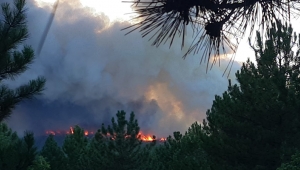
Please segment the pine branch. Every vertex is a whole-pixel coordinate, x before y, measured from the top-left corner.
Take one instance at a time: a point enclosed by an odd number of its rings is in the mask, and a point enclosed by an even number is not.
[[[18,88],[15,90],[10,89],[6,86],[2,84],[0,91],[0,123],[3,119],[8,118],[15,106],[25,99],[29,99],[35,97],[33,96],[38,95],[44,90],[44,86],[46,81],[45,79],[40,77],[41,78],[39,78],[35,80],[31,80],[27,85],[23,85]]]
[[[3,79],[12,78],[22,73],[28,69],[28,64],[32,63],[32,62],[34,58],[34,53],[32,49],[29,47],[27,46],[26,45],[22,51],[23,52],[14,51],[13,56],[11,57],[6,57],[0,64],[0,83]]]
[[[300,5],[300,0],[291,0],[135,0],[131,1],[125,1],[133,4],[134,13],[138,15],[135,18],[138,22],[122,30],[129,29],[129,34],[133,31],[139,30],[143,37],[152,34],[149,40],[153,40],[152,45],[159,46],[169,40],[170,47],[173,43],[175,36],[182,36],[181,45],[181,49],[183,49],[187,30],[187,25],[191,25],[194,40],[183,57],[184,58],[190,53],[197,54],[200,50],[203,54],[200,61],[211,62],[213,66],[217,60],[220,62],[220,54],[226,54],[230,50],[234,55],[238,47],[240,41],[245,35],[246,29],[250,29],[249,37],[251,37],[255,27],[257,26],[263,30],[270,27],[272,22],[282,20],[290,21],[290,15],[293,14],[299,16],[300,8],[296,5]],[[235,43],[230,40],[233,37],[236,41]]]
[[[9,7],[11,6],[7,3],[2,4],[2,12],[5,20],[0,22],[0,82],[5,79],[11,78],[12,79],[16,76],[24,72],[32,62],[34,58],[34,53],[31,47],[24,45],[22,52],[15,50],[18,46],[21,43],[28,37],[28,33],[26,23],[26,17],[24,8],[25,6],[25,0],[15,0],[14,3],[15,8],[13,9]],[[13,90],[4,85],[0,86],[0,122],[4,119],[8,117],[11,113],[15,106],[25,99],[29,99],[41,93],[44,88],[45,84],[45,78],[40,77],[35,80],[31,80],[28,84],[23,85]]]

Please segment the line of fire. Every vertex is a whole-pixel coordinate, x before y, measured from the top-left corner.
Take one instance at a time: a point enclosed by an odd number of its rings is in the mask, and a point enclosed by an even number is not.
[[[74,131],[73,127],[69,127],[71,128],[67,131],[55,130],[47,130],[44,132],[48,135],[62,135],[73,134],[74,132]],[[139,132],[140,139],[144,142],[153,142],[151,141],[156,140],[150,135],[145,135],[141,132]],[[95,134],[95,132],[91,130],[90,131],[88,130],[84,130],[84,135],[87,136],[91,136]],[[158,141],[162,142],[166,141],[166,138],[158,138]]]

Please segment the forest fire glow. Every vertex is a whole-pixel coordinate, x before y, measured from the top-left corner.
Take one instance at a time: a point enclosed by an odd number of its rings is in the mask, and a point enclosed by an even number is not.
[[[147,142],[151,142],[155,140],[158,140],[153,137],[154,136],[148,135],[142,135],[144,134],[140,132],[139,134],[142,141]],[[158,141],[162,141],[160,142],[166,141],[166,138],[159,138]]]
[[[72,127],[70,127],[69,131],[53,130],[47,130],[44,132],[48,135],[63,135],[74,134],[74,128]],[[155,139],[153,136],[149,135],[145,135],[141,132],[137,135],[139,135],[141,140],[145,142],[151,142],[155,140],[157,140],[161,142],[167,141],[166,140],[166,138],[161,138]],[[94,131],[84,130],[84,135],[86,136],[90,136],[95,134]]]
[[[144,141],[149,141],[149,142],[154,140],[153,137],[149,136],[144,136],[144,135],[140,138]]]

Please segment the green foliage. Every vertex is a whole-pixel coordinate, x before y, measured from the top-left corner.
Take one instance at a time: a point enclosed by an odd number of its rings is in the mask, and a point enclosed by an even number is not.
[[[67,162],[66,164],[67,166],[66,170],[81,170],[88,169],[87,164],[88,163],[84,161],[88,156],[87,154],[86,156],[87,150],[88,140],[86,136],[84,134],[84,130],[79,127],[80,126],[75,126],[75,127],[71,133],[72,134],[67,135],[64,141],[62,149],[65,154],[67,158]]]
[[[12,130],[8,128],[5,124],[0,124],[0,169],[16,169],[16,165],[18,164],[18,160],[14,158],[16,158],[18,153],[17,154],[17,150],[16,146],[21,142],[16,133],[17,132],[12,132]]]
[[[37,154],[37,149],[34,145],[34,138],[32,133],[26,132],[23,138],[24,139],[20,139],[15,132],[12,132],[12,130],[8,128],[5,124],[1,123],[0,126],[0,169],[19,170],[25,170],[30,166],[31,166]]]
[[[41,151],[40,150],[40,155],[48,162],[51,167],[51,169],[61,170],[65,169],[66,158],[62,150],[58,145],[56,141],[54,140],[54,136],[50,134],[46,141]]]
[[[90,139],[85,136],[83,129],[78,126],[75,127],[65,139],[61,150],[55,141],[52,135],[48,137],[40,153],[50,165],[51,169],[64,170],[89,170],[108,169],[112,170],[133,169],[149,169],[149,165],[150,155],[152,148],[155,144],[155,141],[148,145],[143,144],[139,132],[139,128],[137,120],[135,118],[134,113],[131,113],[129,120],[124,119],[126,114],[123,110],[117,113],[117,121],[112,117],[112,125],[106,128],[102,124],[102,128],[98,130],[94,137]]]
[[[281,161],[285,162],[293,154],[300,144],[300,128],[299,119],[300,101],[299,54],[299,40],[292,30],[291,26],[283,25],[278,23],[268,30],[265,44],[263,45],[261,36],[257,32],[257,44],[253,48],[256,53],[256,65],[248,60],[236,74],[239,85],[231,85],[230,80],[228,90],[221,96],[216,96],[211,109],[207,111],[207,122],[203,122],[204,135],[202,137],[203,142],[202,147],[209,156],[213,169],[228,169],[232,170],[255,169],[275,169],[279,166]],[[296,46],[296,53],[291,49]]]
[[[300,154],[298,151],[296,154],[292,155],[291,161],[286,163],[284,163],[280,166],[282,167],[277,168],[277,170],[300,170]]]
[[[87,159],[84,159],[84,160],[89,168],[89,170],[98,170],[100,166],[101,167],[106,167],[109,163],[110,165],[110,161],[111,160],[107,159],[107,152],[109,152],[109,151],[106,146],[106,141],[105,141],[100,133],[96,133],[94,137],[92,138],[87,146],[87,153],[88,157],[84,157]]]
[[[97,131],[96,137],[95,135],[96,140],[105,140],[105,150],[106,150],[104,155],[107,160],[104,169],[121,170],[125,170],[129,169],[133,170],[136,169],[145,169],[144,165],[145,165],[149,157],[152,146],[154,146],[156,141],[155,140],[149,145],[142,147],[142,142],[140,134],[139,135],[140,128],[133,112],[130,114],[129,121],[125,118],[126,113],[123,111],[118,111],[117,115],[117,122],[113,117],[111,121],[112,125],[105,128],[104,124],[102,124],[102,129]]]
[[[33,161],[33,165],[32,165],[26,170],[49,170],[51,169],[49,163],[44,159],[45,158],[41,156],[37,156],[37,158]],[[52,169],[54,169],[53,167]]]
[[[174,170],[191,169],[189,170],[197,169],[210,170],[207,160],[206,155],[201,147],[200,135],[201,137],[202,131],[201,126],[196,123],[194,123],[183,136],[180,132],[174,132],[173,137],[169,136],[164,144],[156,148],[155,153],[151,157],[152,161],[151,166],[152,169],[158,169],[167,170],[171,169]]]
[[[34,57],[34,53],[31,47],[25,45],[21,51],[18,51],[20,45],[28,36],[28,32],[26,24],[26,18],[24,6],[25,6],[25,0],[14,0],[14,9],[12,9],[8,3],[3,3],[1,6],[4,19],[0,21],[0,82],[6,79],[12,79],[23,72],[28,69],[29,64],[33,62]],[[41,77],[34,80],[31,80],[26,84],[19,87],[13,90],[8,87],[4,84],[0,85],[0,122],[11,114],[12,109],[20,102],[27,98],[31,98],[35,95],[40,94],[44,87],[45,83],[45,79]]]

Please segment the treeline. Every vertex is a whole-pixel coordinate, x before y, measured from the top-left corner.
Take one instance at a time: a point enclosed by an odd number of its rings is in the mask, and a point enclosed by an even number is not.
[[[23,138],[21,139],[4,124],[0,125],[1,129],[0,136],[0,169],[11,170],[31,169],[38,170],[85,170],[108,169],[116,169],[120,170],[124,169],[145,169],[146,163],[149,159],[151,151],[156,142],[155,140],[151,143],[146,145],[142,143],[141,137],[139,133],[139,128],[137,120],[134,117],[134,113],[131,113],[129,120],[125,119],[126,112],[120,110],[117,114],[117,121],[112,117],[112,125],[105,127],[104,125],[95,133],[94,137],[89,138],[84,134],[84,130],[78,126],[73,129],[73,133],[66,135],[62,147],[60,147],[54,139],[54,135],[49,135],[42,149],[38,151],[34,144],[33,134],[26,132]]]
[[[300,170],[300,50],[300,35],[295,34],[291,26],[275,21],[272,26],[265,31],[266,35],[256,34],[256,43],[251,46],[255,52],[256,62],[246,61],[236,75],[237,84],[232,84],[229,79],[228,89],[220,96],[216,96],[212,106],[207,112],[207,118],[200,123],[195,122],[184,134],[177,132],[167,138],[163,145],[157,145],[155,139],[152,143],[144,144],[139,135],[140,128],[133,112],[127,121],[125,111],[118,111],[115,118],[111,119],[111,125],[107,126],[102,125],[92,138],[87,138],[84,134],[84,130],[78,126],[74,128],[74,133],[66,136],[60,148],[52,136],[49,136],[41,150],[37,150],[33,133],[25,132],[24,137],[21,138],[4,124],[0,123],[0,170],[92,170],[96,169],[115,170],[141,170],[145,169],[156,170],[172,169],[177,170],[185,169],[222,170]],[[27,37],[26,25],[24,11],[25,0],[15,0],[15,10],[10,9],[9,4],[2,4],[2,10],[5,17],[0,23],[0,81],[5,79],[12,78],[26,70],[27,66],[33,59],[33,50],[27,46],[20,52],[14,51],[19,43]],[[9,116],[15,105],[24,99],[39,93],[43,89],[45,80],[42,77],[14,90],[12,90],[3,84],[0,89],[0,122]]]
[[[84,129],[77,126],[73,129],[73,133],[67,134],[61,148],[55,140],[53,135],[49,135],[44,145],[40,151],[37,151],[37,147],[34,144],[34,135],[26,131],[23,138],[19,138],[15,132],[13,133],[4,123],[0,124],[0,169],[7,170],[76,170],[97,170],[101,169],[114,170],[126,170],[181,169],[206,169],[210,166],[207,161],[207,155],[200,146],[198,133],[201,133],[201,126],[196,123],[183,135],[178,132],[174,132],[174,137],[169,136],[163,145],[157,145],[155,137],[152,142],[143,142],[139,133],[140,128],[133,112],[130,115],[129,120],[125,119],[126,113],[120,110],[116,115],[116,120],[112,117],[111,124],[106,127],[103,125],[95,134],[92,138],[88,138],[84,133]]]

